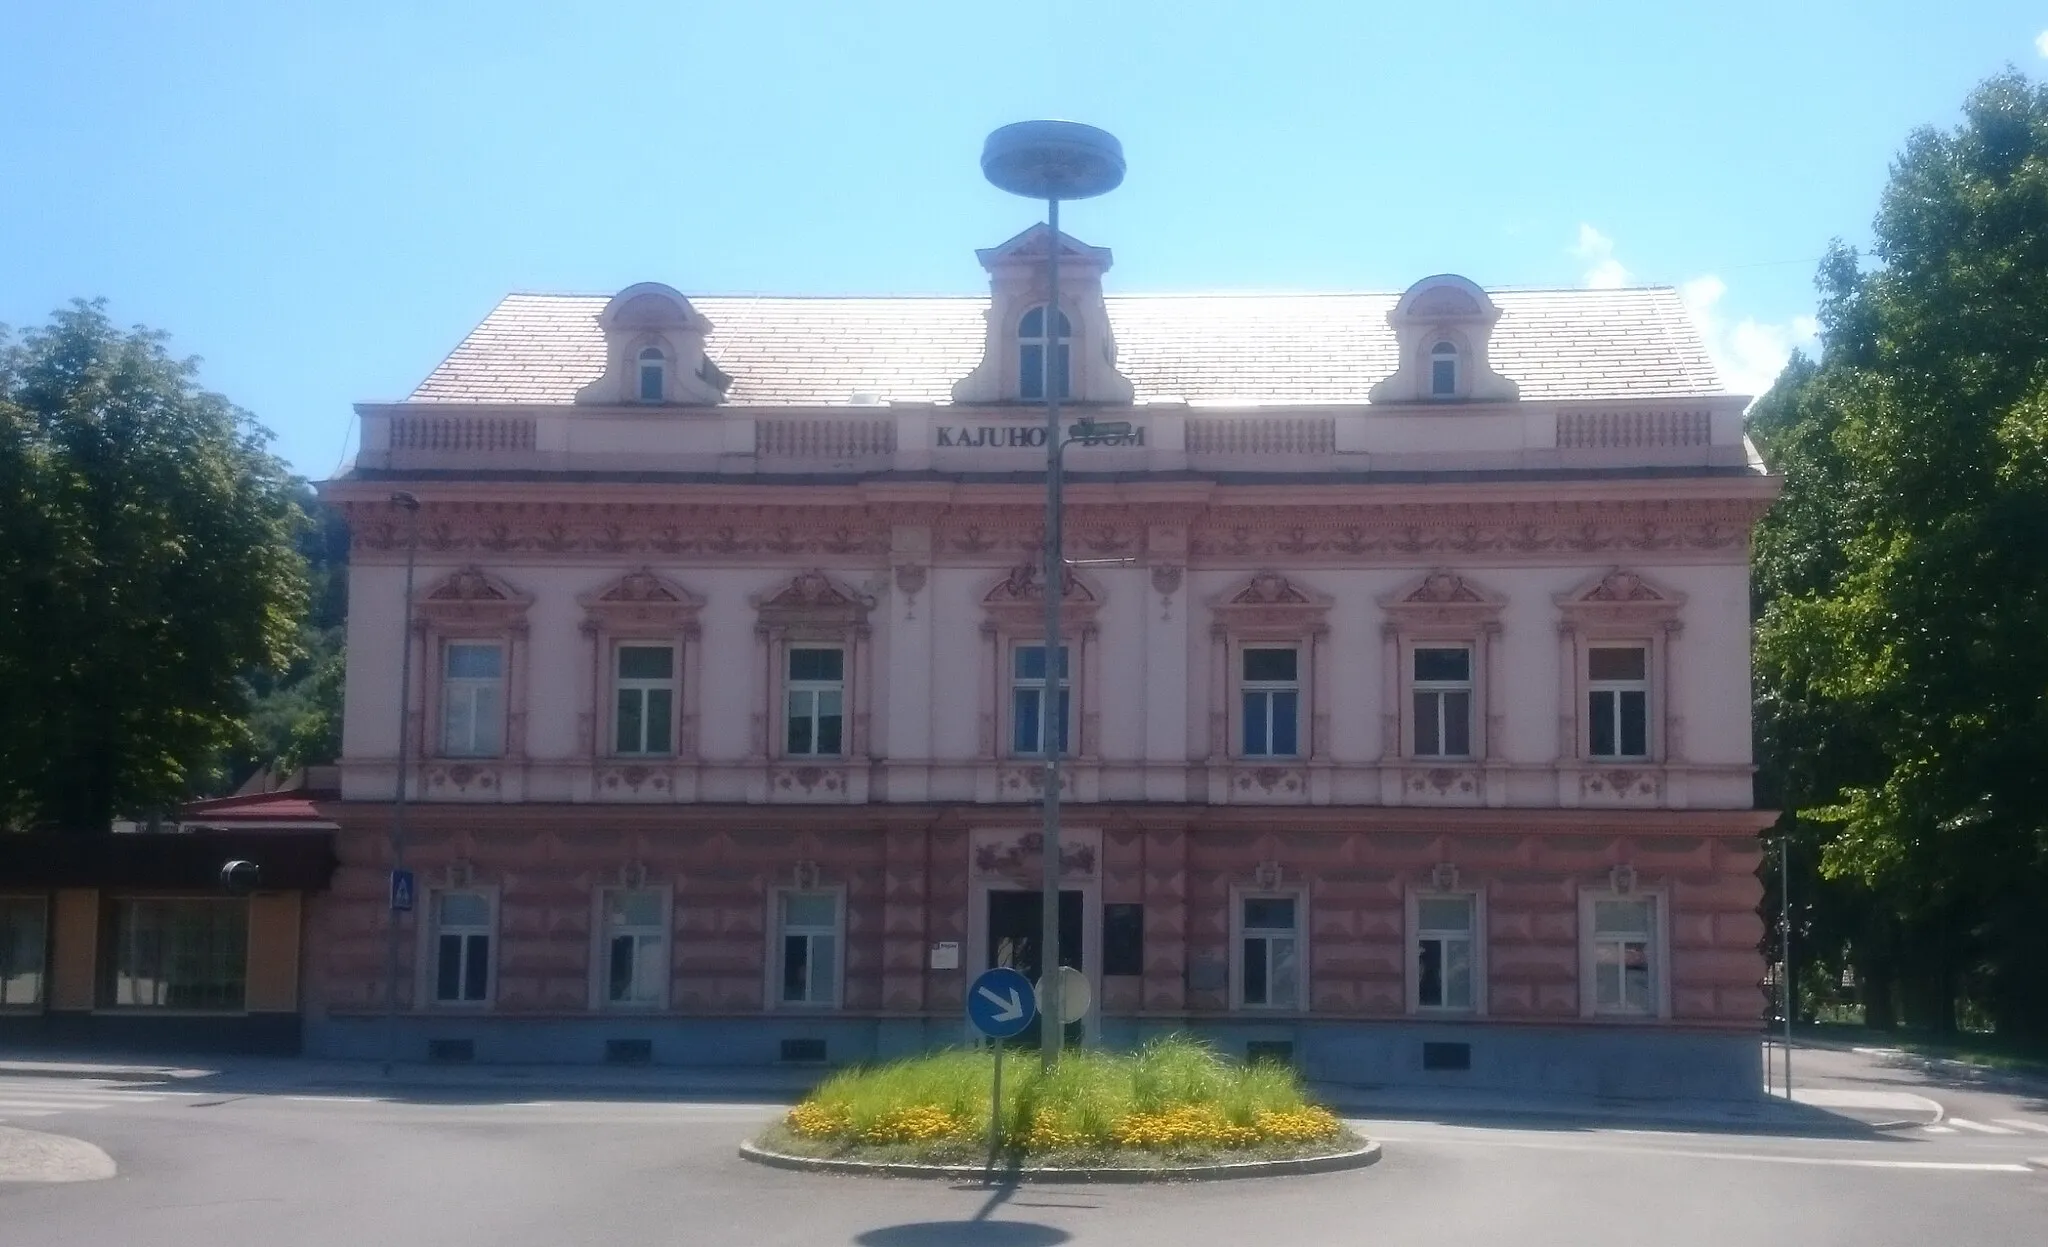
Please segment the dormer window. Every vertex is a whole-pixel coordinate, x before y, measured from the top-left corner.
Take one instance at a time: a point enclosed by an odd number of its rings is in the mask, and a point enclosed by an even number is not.
[[[1434,398],[1447,398],[1456,396],[1458,384],[1458,347],[1450,341],[1439,341],[1431,348],[1430,395]]]
[[[1396,338],[1398,368],[1371,387],[1368,399],[1375,404],[1424,403],[1454,400],[1460,403],[1507,402],[1517,400],[1518,384],[1496,371],[1489,360],[1492,335],[1502,313],[1480,287],[1461,276],[1441,274],[1423,279],[1409,288],[1385,317]]]
[[[638,397],[640,402],[657,403],[664,401],[666,390],[666,360],[660,349],[650,346],[640,351],[638,357]]]
[[[1046,307],[1041,305],[1026,312],[1018,324],[1019,397],[1026,400],[1043,400],[1046,396],[1046,351],[1048,343],[1046,328]],[[1060,399],[1069,398],[1071,325],[1064,312],[1054,308],[1053,318],[1057,339],[1053,360],[1053,381]]]

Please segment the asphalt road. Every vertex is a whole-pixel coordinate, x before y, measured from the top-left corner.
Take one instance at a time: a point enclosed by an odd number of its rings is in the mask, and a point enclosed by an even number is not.
[[[13,1247],[62,1244],[276,1245],[563,1247],[569,1244],[710,1244],[1027,1247],[1060,1243],[1171,1247],[1214,1244],[1451,1244],[1878,1245],[2027,1244],[2048,1242],[2048,1171],[2026,1163],[2048,1155],[2048,1098],[2035,1086],[1988,1085],[1856,1054],[1834,1054],[1809,1066],[1814,1077],[1887,1083],[1969,1108],[1968,1122],[2037,1122],[2041,1129],[1863,1132],[1806,1136],[1527,1122],[1361,1121],[1387,1148],[1381,1164],[1358,1172],[1251,1182],[1138,1187],[1026,1186],[1019,1189],[791,1174],[737,1160],[734,1145],[779,1111],[777,1105],[570,1098],[526,1087],[497,1094],[305,1095],[287,1089],[239,1091],[59,1078],[0,1078],[0,1122],[82,1138],[113,1155],[121,1170],[112,1180],[46,1186],[0,1184],[0,1243]]]

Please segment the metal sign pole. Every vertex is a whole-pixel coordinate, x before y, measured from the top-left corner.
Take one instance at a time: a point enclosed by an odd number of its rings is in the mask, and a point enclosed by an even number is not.
[[[1066,375],[1057,368],[1064,339],[1059,332],[1062,314],[1058,304],[1059,200],[1052,197],[1047,204],[1050,234],[1048,253],[1048,303],[1045,316],[1044,390],[1046,405],[1047,487],[1043,568],[1045,681],[1041,705],[1041,742],[1044,753],[1042,831],[1041,982],[1056,982],[1061,961],[1059,922],[1061,871],[1060,783],[1065,717],[1060,713],[1062,605],[1064,578],[1062,519],[1062,452],[1059,386]],[[1041,1028],[1041,1057],[1048,1068],[1058,1063],[1064,1035],[1057,1021],[1058,1006],[1048,1009],[1040,1005],[1049,1018]]]
[[[989,1131],[989,1169],[993,1170],[998,1162],[1001,1128],[1000,1120],[1003,1052],[1005,1044],[998,1038],[994,1042],[994,1071],[992,1089],[991,1121]]]
[[[1790,834],[1789,829],[1781,841],[1781,949],[1783,957],[1784,1001],[1784,1084],[1785,1098],[1792,1099],[1792,1036],[1793,1014],[1796,1007],[1796,988],[1793,971],[1792,944],[1792,933],[1789,916],[1789,862]]]

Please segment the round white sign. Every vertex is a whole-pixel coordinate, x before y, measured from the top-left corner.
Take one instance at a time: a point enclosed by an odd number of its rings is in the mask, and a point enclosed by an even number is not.
[[[1042,977],[1035,985],[1039,1002],[1040,1012],[1049,1016],[1056,1012],[1062,1023],[1072,1023],[1084,1017],[1093,1006],[1092,987],[1085,973],[1072,967],[1062,966],[1059,974],[1060,998],[1057,1011],[1050,1005],[1046,981]]]

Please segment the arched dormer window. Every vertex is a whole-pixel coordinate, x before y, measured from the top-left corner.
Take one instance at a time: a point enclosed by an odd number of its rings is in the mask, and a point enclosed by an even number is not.
[[[1430,351],[1430,374],[1429,395],[1434,398],[1445,398],[1457,396],[1458,388],[1459,350],[1453,342],[1446,340],[1438,340]]]
[[[637,395],[640,402],[657,403],[664,401],[666,394],[666,358],[658,347],[648,346],[638,353],[638,376]]]
[[[1018,329],[1019,397],[1026,400],[1043,400],[1046,396],[1046,350],[1048,342],[1046,327],[1046,307],[1041,305],[1026,312],[1020,320]],[[1065,312],[1055,309],[1053,315],[1057,341],[1053,361],[1053,379],[1060,399],[1070,397],[1070,349],[1071,327]]]

